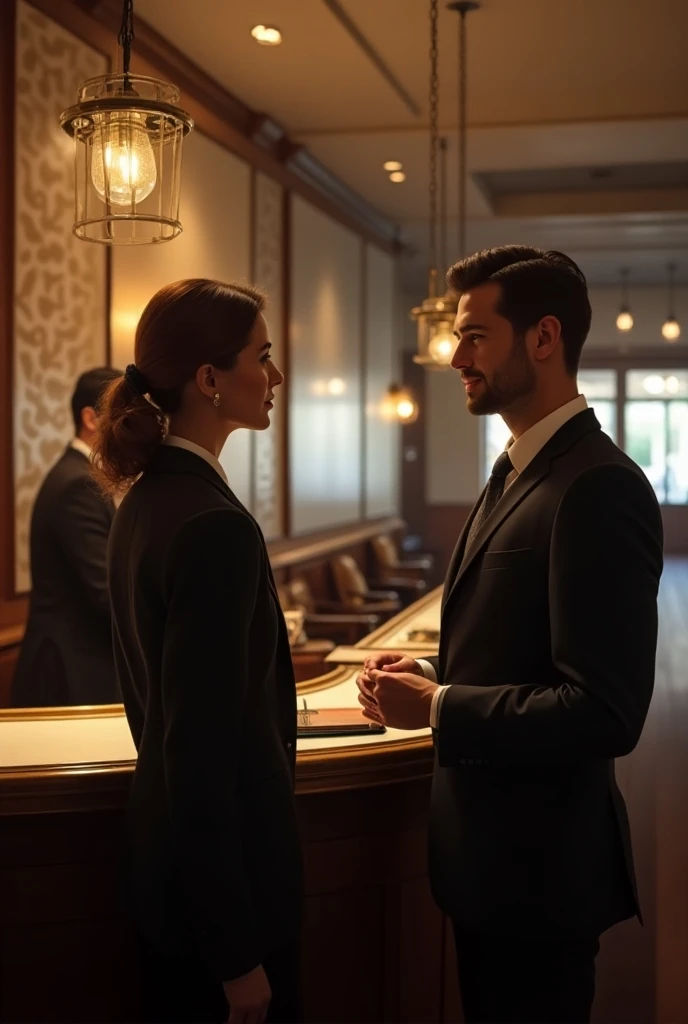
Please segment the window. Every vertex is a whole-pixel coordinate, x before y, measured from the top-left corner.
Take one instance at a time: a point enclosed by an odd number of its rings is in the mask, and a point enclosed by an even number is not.
[[[688,505],[688,369],[628,370],[606,369],[581,369],[578,378],[579,389],[593,409],[604,431],[644,470],[661,504]],[[487,480],[495,460],[509,440],[510,432],[499,415],[486,417],[484,432],[483,479]],[[617,412],[620,393],[624,395],[621,424]]]
[[[579,371],[578,380],[579,393],[585,395],[588,405],[592,407],[601,425],[603,431],[609,435],[614,442],[618,444],[617,435],[617,374],[615,370],[609,369],[588,369]]]
[[[581,370],[578,379],[578,386],[581,393],[585,395],[589,405],[593,407],[602,428],[616,442],[617,402],[617,375],[615,370],[601,369]],[[493,415],[486,418],[484,438],[484,456],[483,465],[484,483],[488,479],[497,456],[503,451],[511,435],[500,415]]]
[[[647,475],[661,504],[688,504],[688,370],[663,371],[633,370],[626,373],[626,401],[624,411],[625,450]]]

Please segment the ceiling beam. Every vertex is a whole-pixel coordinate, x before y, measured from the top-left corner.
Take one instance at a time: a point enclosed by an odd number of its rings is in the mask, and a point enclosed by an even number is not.
[[[325,5],[364,53],[411,113],[416,117],[420,117],[422,112],[418,105],[383,59],[379,53],[364,34],[346,12],[338,0],[322,0]]]

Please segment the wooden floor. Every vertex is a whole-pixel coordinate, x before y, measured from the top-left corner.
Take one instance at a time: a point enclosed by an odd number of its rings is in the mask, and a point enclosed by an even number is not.
[[[598,970],[598,991],[594,1014],[595,1024],[688,1024],[688,559],[667,559],[660,592],[660,626],[655,693],[641,742],[632,755],[617,762],[617,775],[628,804],[645,927],[630,921],[604,935]]]

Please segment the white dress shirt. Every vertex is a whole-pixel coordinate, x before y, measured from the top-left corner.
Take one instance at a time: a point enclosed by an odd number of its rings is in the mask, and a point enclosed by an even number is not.
[[[567,421],[587,409],[587,401],[583,395],[579,395],[574,399],[568,402],[535,424],[516,440],[511,440],[507,445],[513,469],[508,475],[505,482],[505,491],[524,470],[546,444]],[[430,714],[430,723],[433,728],[438,728],[442,700],[446,692],[445,686],[441,685],[436,691],[433,696]],[[424,659],[417,660],[425,677],[437,683],[437,678],[432,664]]]
[[[227,486],[229,485],[227,476],[223,467],[217,458],[204,448],[184,438],[172,435],[167,435],[164,442],[167,445],[180,448],[188,451],[198,456],[208,463],[218,474]]]
[[[78,437],[73,437],[70,447],[82,454],[90,461],[92,461],[93,455],[92,450],[88,444]]]

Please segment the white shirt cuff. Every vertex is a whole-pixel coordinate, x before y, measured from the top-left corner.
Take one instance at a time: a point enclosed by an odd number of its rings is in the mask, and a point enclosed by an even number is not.
[[[432,663],[424,659],[417,659],[417,662],[420,667],[424,677],[436,683],[437,683],[437,677]]]
[[[442,702],[447,691],[448,687],[446,686],[439,686],[435,693],[433,695],[430,713],[430,724],[433,729],[439,729],[439,720]]]
[[[440,685],[437,690],[433,695],[430,713],[430,724],[432,728],[437,729],[438,727],[441,703],[446,691],[446,687]],[[425,678],[433,682],[437,683],[437,677],[432,663],[424,659],[416,659]]]

